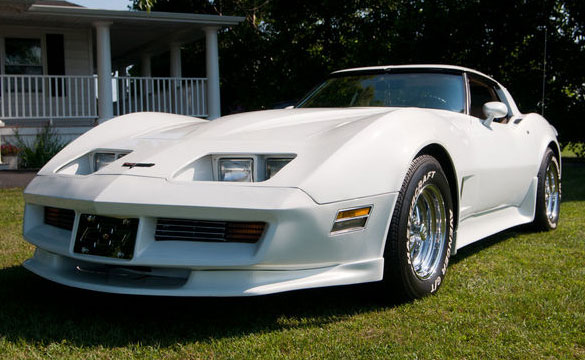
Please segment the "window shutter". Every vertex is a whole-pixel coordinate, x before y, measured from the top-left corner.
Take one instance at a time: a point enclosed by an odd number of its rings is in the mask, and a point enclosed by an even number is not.
[[[63,34],[46,34],[47,69],[48,75],[65,75],[65,63],[64,40]],[[66,90],[63,85],[67,82],[56,79],[51,80],[52,94],[59,96],[66,96]]]

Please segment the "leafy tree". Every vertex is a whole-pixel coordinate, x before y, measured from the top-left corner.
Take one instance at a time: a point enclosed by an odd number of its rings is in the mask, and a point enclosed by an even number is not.
[[[507,86],[523,112],[542,112],[558,128],[562,141],[584,141],[585,84],[585,2],[581,0],[350,0],[343,1],[261,0],[158,0],[151,10],[246,16],[246,22],[220,32],[220,64],[223,113],[229,113],[238,109],[252,110],[272,107],[278,101],[298,99],[330,72],[341,68],[372,65],[414,63],[446,63],[471,67],[493,76]],[[184,50],[185,69],[201,69],[197,75],[204,75],[204,45],[196,43]],[[135,0],[135,7],[145,7],[156,0]],[[542,95],[544,69],[546,73],[544,104]]]

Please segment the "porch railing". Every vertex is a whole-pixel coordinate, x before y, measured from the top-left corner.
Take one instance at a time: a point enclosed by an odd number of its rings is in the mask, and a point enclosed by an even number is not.
[[[60,120],[61,124],[77,120],[94,120],[98,118],[97,91],[97,75],[60,76],[44,75],[4,75],[0,76],[0,119],[14,123],[35,120]],[[123,77],[112,77],[114,116],[141,111],[154,111],[180,114],[201,117],[207,117],[206,78]]]
[[[0,75],[0,118],[5,119],[51,119],[55,118],[62,119],[86,119],[97,118],[96,91],[96,77],[91,75],[83,76],[62,76],[20,75]]]
[[[207,78],[175,78],[153,77],[116,77],[115,81],[114,94],[117,95],[117,100],[114,104],[114,115],[120,115],[133,112],[144,111],[153,111],[187,115],[201,117],[207,117],[206,82]]]

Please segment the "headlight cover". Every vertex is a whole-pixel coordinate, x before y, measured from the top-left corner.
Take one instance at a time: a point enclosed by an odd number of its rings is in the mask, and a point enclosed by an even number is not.
[[[265,176],[265,180],[267,180],[271,178],[289,163],[292,159],[293,158],[267,158],[266,160],[266,164],[265,169],[266,167]]]
[[[68,163],[57,170],[55,172],[59,174],[70,175],[89,175],[107,166],[118,159],[132,152],[128,150],[102,150],[100,149],[87,153]]]
[[[102,168],[105,167],[110,164],[116,160],[116,154],[114,153],[95,153],[93,157],[94,158],[94,162],[93,167],[94,172],[98,171]]]
[[[254,182],[253,171],[254,171],[253,167],[254,161],[250,158],[220,158],[218,162],[219,164],[219,181],[238,182]]]
[[[107,166],[116,160],[126,155],[128,153],[116,152],[95,152],[93,155],[93,172],[96,172],[103,168]]]

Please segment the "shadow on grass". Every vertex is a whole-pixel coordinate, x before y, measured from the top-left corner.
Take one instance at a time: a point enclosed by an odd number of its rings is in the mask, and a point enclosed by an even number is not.
[[[179,343],[210,342],[221,338],[236,337],[294,328],[321,326],[359,314],[401,305],[382,296],[378,283],[296,291],[264,296],[241,298],[189,298],[153,297],[107,294],[66,287],[43,279],[29,272],[21,266],[0,269],[0,335],[13,342],[25,340],[29,343],[46,344],[66,342],[76,346],[100,346],[111,348],[136,344],[166,347]],[[450,263],[458,263],[482,250],[513,237],[526,230],[521,226],[490,237],[461,249]]]
[[[207,342],[226,337],[239,337],[251,334],[284,329],[320,326],[358,314],[396,305],[387,303],[379,294],[378,284],[372,284],[305,290],[265,296],[244,298],[188,298],[152,297],[106,294],[65,287],[42,279],[19,266],[0,270],[0,336],[14,342],[25,340],[30,343],[45,344],[66,342],[78,346],[101,346],[110,348],[135,344],[159,346],[171,346],[176,343]]]

